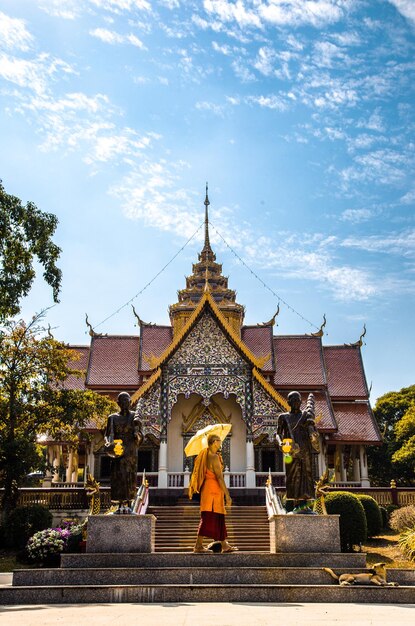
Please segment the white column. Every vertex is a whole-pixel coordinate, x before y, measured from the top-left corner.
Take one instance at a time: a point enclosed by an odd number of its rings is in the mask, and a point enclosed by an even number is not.
[[[360,466],[361,482],[361,486],[364,487],[370,487],[370,483],[368,475],[367,457],[364,445],[360,445]]]
[[[73,463],[73,450],[71,446],[68,450],[68,457],[66,471],[66,482],[70,483],[72,479]]]
[[[326,446],[323,438],[320,434],[319,436],[320,446],[320,451],[318,455],[318,459],[319,477],[322,476],[325,471],[326,467],[325,450]]]
[[[353,454],[353,481],[358,482],[362,481],[361,480],[360,467],[360,461],[357,455],[359,451],[359,450],[358,446],[353,446],[352,452]]]
[[[342,480],[341,465],[342,467],[342,459],[341,448],[339,444],[336,444],[335,455],[335,482],[341,482]]]
[[[167,441],[161,440],[160,444],[159,453],[158,478],[158,488],[168,488],[167,458]]]
[[[78,482],[78,471],[79,461],[78,452],[76,448],[74,448],[73,451],[73,464],[72,471],[71,482]]]
[[[246,485],[245,483],[246,488],[256,488],[255,460],[254,453],[254,445],[252,440],[247,440],[246,443]]]
[[[59,482],[59,470],[61,458],[61,447],[57,445],[53,447],[53,466],[52,479],[52,483],[56,483]]]
[[[344,449],[342,445],[340,449],[341,450],[340,454],[341,460],[341,481],[343,482],[347,482],[347,476],[346,469],[344,465]]]

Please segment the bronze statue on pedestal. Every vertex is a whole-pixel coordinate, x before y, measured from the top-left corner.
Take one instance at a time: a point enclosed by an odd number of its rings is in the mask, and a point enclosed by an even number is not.
[[[137,484],[137,450],[143,439],[141,423],[138,419],[134,419],[134,412],[130,410],[131,400],[130,396],[127,392],[123,392],[118,395],[117,401],[120,408],[120,412],[112,414],[108,417],[104,440],[107,454],[111,457],[111,500],[113,504],[118,504],[120,513],[124,506],[127,512],[131,512],[131,503],[136,496]]]
[[[288,394],[287,399],[291,409],[289,413],[280,414],[278,420],[276,440],[283,449],[283,440],[290,440],[287,445],[292,448],[286,458],[286,500],[294,500],[294,513],[313,513],[307,506],[307,501],[314,498],[315,491],[313,475],[313,452],[319,452],[319,443],[318,434],[315,427],[314,396],[310,393],[305,411],[301,411],[301,396],[299,392],[293,391]]]

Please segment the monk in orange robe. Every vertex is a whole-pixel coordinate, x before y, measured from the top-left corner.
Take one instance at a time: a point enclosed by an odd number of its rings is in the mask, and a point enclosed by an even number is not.
[[[190,499],[195,492],[200,493],[200,503],[201,519],[199,524],[197,540],[194,549],[195,553],[210,552],[203,545],[204,536],[221,542],[222,553],[237,551],[236,547],[230,545],[227,539],[227,533],[225,521],[226,506],[231,506],[232,502],[230,495],[223,478],[221,458],[219,452],[221,445],[221,439],[216,435],[210,435],[208,439],[208,448],[201,451],[195,461],[193,472],[189,488]]]

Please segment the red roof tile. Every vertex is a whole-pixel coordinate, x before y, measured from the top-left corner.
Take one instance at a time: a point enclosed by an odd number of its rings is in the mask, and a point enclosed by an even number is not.
[[[138,387],[139,383],[138,368],[139,340],[139,336],[104,336],[102,337],[93,337],[91,343],[90,356],[86,382],[87,386],[109,387],[122,386]]]
[[[297,336],[280,336],[274,338],[275,369],[274,384],[277,388],[286,387],[290,387],[294,389],[298,386],[323,386],[326,382],[322,354],[321,340],[319,337]]]
[[[327,346],[323,348],[326,365],[328,388],[331,398],[351,398],[368,399],[368,391],[361,356],[360,348],[355,346]]]
[[[261,358],[270,355],[270,357],[262,369],[264,371],[274,371],[274,365],[273,342],[272,330],[271,326],[266,327],[254,326],[244,326],[241,331],[241,338],[242,340],[255,356]]]
[[[374,417],[369,404],[365,402],[349,402],[347,403],[333,403],[334,412],[338,426],[338,432],[329,435],[329,441],[335,442],[339,441],[351,443],[381,443],[381,437]]]
[[[171,326],[147,326],[141,325],[141,341],[139,363],[139,371],[151,371],[151,367],[149,361],[150,357],[160,357],[173,340],[173,330]]]
[[[79,360],[74,360],[67,364],[69,368],[75,370],[81,370],[86,371],[84,375],[80,377],[73,375],[69,375],[66,379],[62,386],[63,389],[75,390],[80,389],[82,390],[85,389],[85,380],[86,372],[88,364],[89,352],[89,346],[67,346],[71,349],[77,352],[80,356]]]

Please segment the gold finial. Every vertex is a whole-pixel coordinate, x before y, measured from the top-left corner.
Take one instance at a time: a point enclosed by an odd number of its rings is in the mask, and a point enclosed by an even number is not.
[[[363,326],[363,330],[358,341],[353,343],[348,344],[344,344],[353,347],[362,347],[363,344],[364,346],[363,337],[365,337],[367,331],[365,323]]]
[[[85,314],[86,318],[85,319],[86,325],[88,326],[89,330],[89,335],[92,337],[99,337],[108,336],[101,333],[96,333],[93,328],[91,324],[89,323],[88,316],[89,315]]]
[[[267,322],[259,323],[256,325],[259,327],[267,327],[271,326],[271,327],[275,325],[275,321],[280,311],[280,306],[278,303],[278,307],[276,312],[272,318]]]
[[[130,305],[132,306],[133,313],[137,320],[138,324],[135,324],[135,326],[144,326],[148,327],[156,325],[154,324],[145,322],[140,318],[135,309],[134,305]]]
[[[206,263],[212,255],[213,257],[213,252],[210,245],[209,234],[209,224],[208,207],[210,203],[208,196],[208,184],[206,181],[206,192],[204,204],[205,206],[205,235],[204,246],[201,254],[205,256]]]
[[[323,330],[326,325],[326,317],[324,313],[323,315],[323,322],[320,328],[317,332],[307,335],[307,336],[316,337],[323,337],[324,333],[324,330]]]

